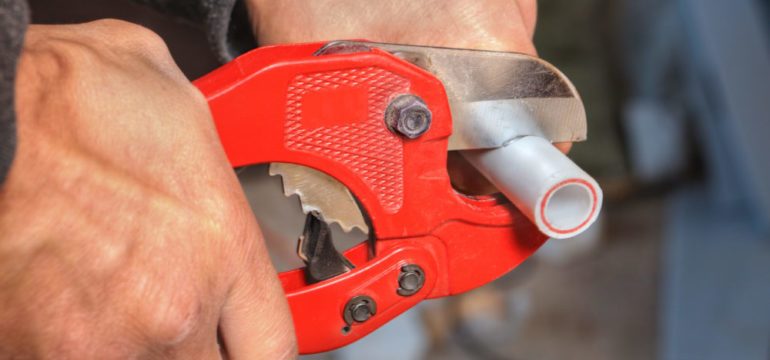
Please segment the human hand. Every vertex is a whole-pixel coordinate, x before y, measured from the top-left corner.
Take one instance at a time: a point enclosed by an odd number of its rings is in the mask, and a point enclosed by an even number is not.
[[[358,38],[374,41],[419,45],[521,52],[535,55],[535,50],[531,40],[534,32],[536,16],[536,0],[424,0],[420,1],[400,0],[369,1],[347,0],[291,0],[283,1],[261,0],[247,0],[255,33],[261,45]]]
[[[535,29],[537,10],[536,0],[424,0],[420,1],[406,0],[363,1],[357,0],[288,0],[284,1],[262,0],[247,0],[255,35],[261,45],[345,39],[365,39],[373,41],[419,45],[516,52],[532,55],[536,54],[532,39]],[[462,156],[450,152],[448,168],[454,185],[467,193],[478,194],[495,192],[494,187],[472,168]],[[571,147],[571,143],[556,143],[559,149],[567,154]]]
[[[6,182],[0,188],[0,351],[4,358],[111,359],[146,358],[211,359],[226,357],[234,359],[278,359],[295,357],[296,350],[291,317],[280,285],[266,253],[259,229],[221,147],[205,100],[176,67],[161,39],[148,30],[123,22],[108,20],[79,25],[29,27],[19,65],[16,88],[18,150]]]

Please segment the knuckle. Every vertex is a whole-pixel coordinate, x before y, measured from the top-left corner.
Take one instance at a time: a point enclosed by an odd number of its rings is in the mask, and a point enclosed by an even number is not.
[[[155,33],[151,30],[138,24],[116,19],[101,19],[85,24],[91,27],[102,36],[111,43],[121,43],[127,41],[132,41],[136,40],[150,44],[163,43],[162,39]]]
[[[59,99],[58,103],[64,106],[69,110],[73,110],[70,105],[77,100],[75,94],[82,85],[82,75],[97,67],[100,61],[91,49],[79,43],[58,39],[45,39],[26,47],[20,58],[18,69],[17,95],[20,109],[31,105],[38,106],[43,103],[49,103],[53,101],[50,95],[54,91]]]
[[[94,60],[95,54],[91,48],[79,42],[56,38],[47,38],[45,39],[34,39],[25,49],[22,56],[22,64],[29,60],[34,63],[33,68],[44,75],[59,75],[68,73],[80,67],[81,64],[90,62]]]
[[[170,53],[162,37],[153,31],[143,26],[133,23],[121,20],[113,19],[102,19],[86,24],[94,29],[94,33],[99,37],[103,45],[110,47],[116,47],[123,50],[137,53],[155,61],[167,61],[171,59]]]
[[[187,339],[199,326],[203,317],[203,309],[202,302],[197,297],[181,292],[176,292],[169,290],[164,290],[163,292],[147,299],[142,299],[138,316],[136,317],[145,336],[150,343],[162,345],[175,345]]]
[[[269,358],[278,359],[296,359],[299,353],[299,350],[296,337],[292,327],[288,327],[276,332],[277,334],[271,342],[273,346],[269,351],[273,355]]]

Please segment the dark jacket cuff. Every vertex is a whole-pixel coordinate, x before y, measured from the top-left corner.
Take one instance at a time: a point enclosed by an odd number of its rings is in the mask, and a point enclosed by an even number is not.
[[[253,36],[247,9],[244,0],[190,0],[186,1],[174,0],[134,0],[137,2],[149,5],[164,13],[186,19],[192,22],[203,26],[209,43],[218,59],[224,63],[245,52],[256,47],[256,42]]]
[[[23,42],[25,30],[29,22],[29,11],[25,0],[0,0],[0,23],[2,27],[0,31],[0,185],[4,182],[14,157],[16,145],[16,134],[14,100],[15,79],[17,63]]]

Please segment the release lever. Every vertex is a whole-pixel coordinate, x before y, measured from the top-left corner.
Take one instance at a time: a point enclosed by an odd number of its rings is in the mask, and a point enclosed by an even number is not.
[[[317,211],[312,211],[307,215],[302,235],[298,238],[298,256],[305,262],[306,266],[305,275],[307,284],[311,284],[326,280],[347,272],[353,269],[354,265],[336,250],[332,241],[331,230],[329,226]]]

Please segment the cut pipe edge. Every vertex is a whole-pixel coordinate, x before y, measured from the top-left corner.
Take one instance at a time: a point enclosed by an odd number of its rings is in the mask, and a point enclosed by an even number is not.
[[[544,138],[533,136],[524,136],[513,140],[502,147],[493,149],[462,151],[463,156],[507,197],[518,209],[536,225],[541,232],[552,238],[570,238],[582,233],[594,223],[600,213],[603,197],[603,192],[596,181]]]

